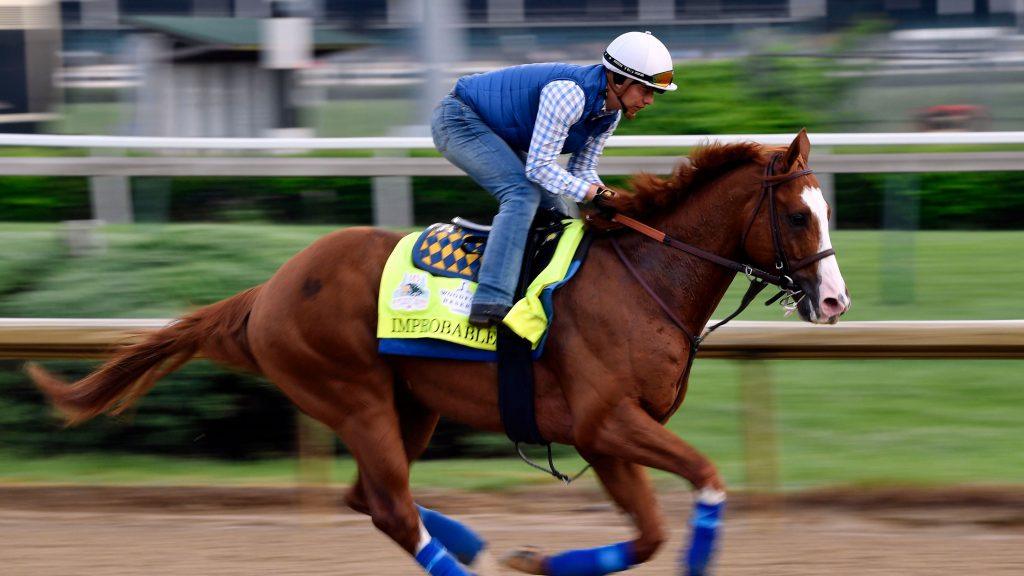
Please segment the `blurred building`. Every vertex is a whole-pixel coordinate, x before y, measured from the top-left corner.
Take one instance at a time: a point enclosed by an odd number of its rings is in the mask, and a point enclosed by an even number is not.
[[[52,108],[58,100],[53,78],[58,62],[60,39],[57,5],[53,0],[0,0],[0,132],[20,132],[35,131],[38,125],[53,118]]]
[[[842,28],[865,18],[884,20],[897,29],[957,26],[1014,26],[1021,6],[1017,0],[561,0],[456,0],[463,13],[457,25],[467,30],[466,41],[479,54],[506,56],[524,53],[524,44],[536,51],[557,50],[566,45],[605,42],[609,36],[634,26],[653,30],[683,57],[702,56],[735,50],[737,33],[753,27],[794,25],[815,30]],[[130,21],[136,17],[169,16],[264,18],[271,14],[268,0],[61,0],[60,5],[66,65],[110,63],[134,28]],[[357,30],[372,30],[376,40],[409,45],[407,31],[421,25],[426,0],[286,0],[285,5],[322,25]]]
[[[252,18],[204,16],[144,16],[127,20],[140,34],[135,35],[131,52],[137,62],[140,80],[136,93],[136,134],[152,136],[234,137],[264,137],[272,130],[298,126],[294,115],[295,101],[290,78],[286,73],[267,64],[263,29],[264,19]],[[307,38],[293,38],[299,51],[306,51],[313,56],[365,46],[367,42],[349,33],[335,30],[311,29]],[[299,56],[304,62],[295,62],[292,68],[307,65],[308,57]]]
[[[466,27],[475,27],[516,24],[585,26],[631,23],[692,25],[710,22],[787,21],[791,20],[822,19],[838,23],[869,15],[882,15],[900,22],[911,23],[963,21],[965,16],[974,21],[1005,20],[1016,11],[1016,0],[559,0],[463,0]],[[151,15],[264,17],[270,14],[266,0],[64,0],[60,2],[64,25],[72,27],[116,27],[126,18]],[[375,27],[407,24],[411,13],[408,7],[419,0],[293,0],[310,16],[320,21],[342,22]]]

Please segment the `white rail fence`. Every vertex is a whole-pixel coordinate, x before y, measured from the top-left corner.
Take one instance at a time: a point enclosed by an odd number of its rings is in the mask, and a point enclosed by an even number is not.
[[[1020,359],[1024,358],[1024,320],[993,321],[878,321],[842,322],[833,326],[819,326],[796,321],[788,322],[736,321],[725,326],[707,338],[701,349],[700,358],[757,359],[847,359],[851,358]],[[72,319],[0,318],[0,358],[98,358],[106,356],[118,344],[131,343],[172,322],[166,319]]]
[[[0,134],[0,176],[75,176],[92,178],[94,219],[123,223],[132,219],[130,176],[168,177],[222,176],[237,177],[370,177],[374,179],[374,212],[377,225],[406,227],[413,225],[411,176],[460,176],[462,172],[440,157],[408,157],[411,151],[434,150],[430,137],[319,138],[200,138]],[[813,162],[828,201],[834,199],[833,173],[864,173],[1015,171],[1024,169],[1024,151],[878,153],[831,153],[831,147],[1024,145],[1024,132],[966,132],[962,133],[888,133],[854,134],[825,133],[810,135],[812,144],[826,149],[812,152]],[[658,156],[628,156],[606,155],[601,164],[601,173],[608,175],[626,175],[639,172],[670,173],[677,164],[684,149],[713,140],[724,142],[755,141],[773,145],[786,145],[793,139],[793,134],[738,134],[687,136],[611,136],[608,148],[652,148]],[[93,156],[51,157],[2,157],[2,146],[75,148],[89,149]],[[370,158],[332,158],[295,156],[299,151],[371,151],[378,156]],[[125,150],[148,151],[149,156],[117,156]],[[244,153],[260,153],[255,156],[240,156]]]
[[[42,135],[0,134],[0,146],[142,149],[221,150],[403,150],[434,150],[430,137],[299,138],[217,138],[80,135]],[[833,133],[808,134],[813,146],[958,145],[1024,144],[1024,131],[993,131],[987,132]],[[633,136],[612,136],[606,145],[610,148],[626,148],[693,147],[709,140],[724,142],[754,141],[771,145],[786,145],[794,139],[794,134],[727,134],[723,135]]]

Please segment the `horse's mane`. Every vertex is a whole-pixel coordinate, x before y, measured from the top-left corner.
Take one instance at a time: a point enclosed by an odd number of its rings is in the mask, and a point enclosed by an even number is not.
[[[754,142],[746,142],[725,144],[717,142],[711,142],[702,145],[691,152],[688,162],[680,162],[671,177],[665,179],[651,174],[643,173],[634,176],[630,182],[633,192],[621,203],[620,211],[638,217],[642,217],[663,212],[686,200],[692,193],[718,178],[735,169],[750,163],[764,164],[764,146]]]

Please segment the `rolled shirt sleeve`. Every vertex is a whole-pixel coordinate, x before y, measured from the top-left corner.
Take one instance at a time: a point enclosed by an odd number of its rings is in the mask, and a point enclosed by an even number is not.
[[[572,125],[576,124],[581,118],[585,108],[585,96],[581,87],[571,80],[557,80],[547,84],[541,91],[537,116],[525,168],[527,177],[550,192],[568,196],[578,202],[583,202],[592,183],[577,176],[564,169],[558,164],[557,160]],[[596,166],[596,155],[592,161]],[[600,154],[600,149],[596,149],[596,154]]]

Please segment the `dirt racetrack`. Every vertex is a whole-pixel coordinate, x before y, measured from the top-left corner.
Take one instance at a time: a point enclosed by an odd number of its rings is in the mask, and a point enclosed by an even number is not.
[[[415,564],[373,528],[368,519],[347,511],[330,511],[340,490],[299,493],[284,488],[77,488],[0,486],[0,573],[6,576],[209,575],[317,575],[374,576],[421,574]],[[765,509],[740,496],[731,500],[717,576],[978,575],[1024,575],[1024,494],[1018,490],[967,489],[936,492],[906,491],[826,492],[789,496]],[[550,550],[596,546],[630,538],[629,524],[596,492],[583,488],[552,487],[513,494],[474,494],[434,491],[417,493],[421,503],[458,516],[491,541],[496,555],[526,543]],[[670,542],[652,562],[628,573],[640,575],[672,575],[683,538],[689,498],[681,490],[660,496],[672,532]]]

